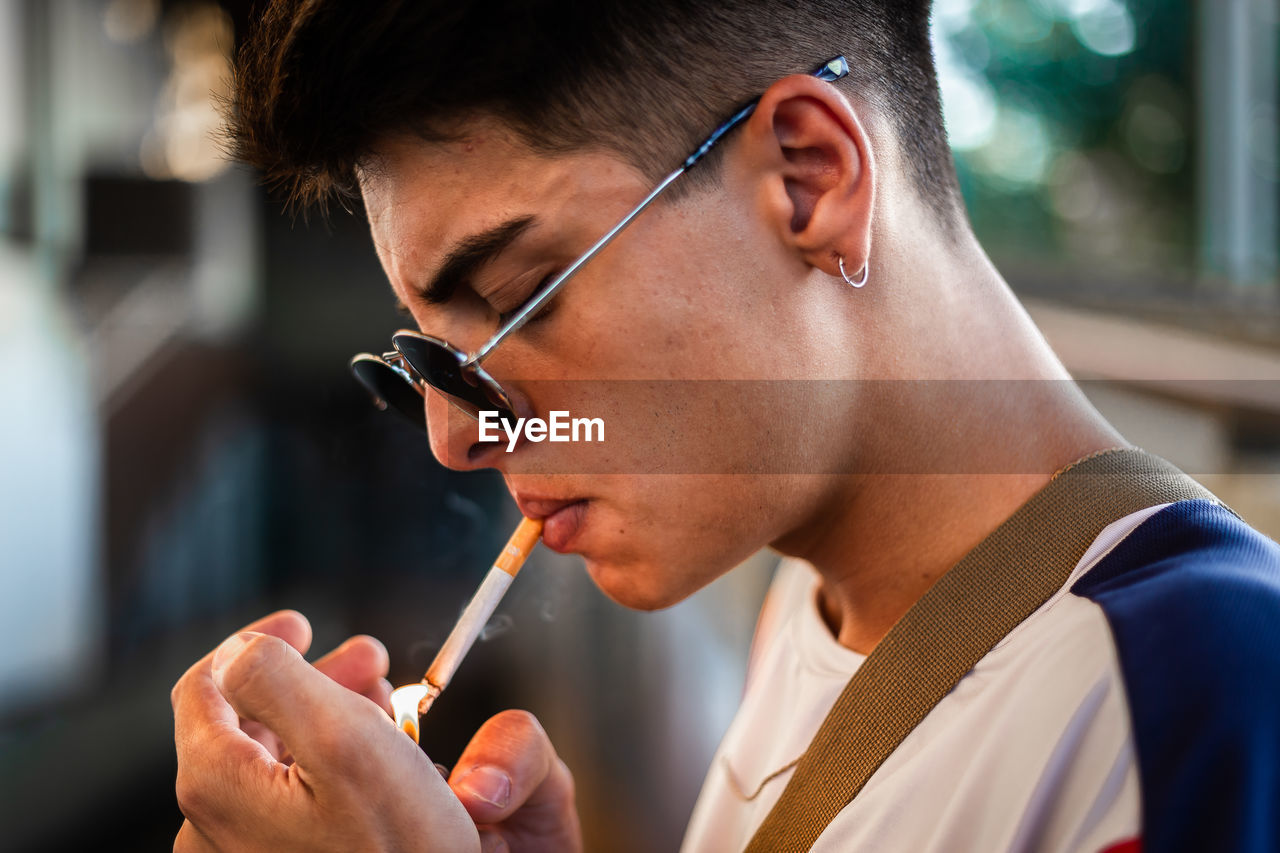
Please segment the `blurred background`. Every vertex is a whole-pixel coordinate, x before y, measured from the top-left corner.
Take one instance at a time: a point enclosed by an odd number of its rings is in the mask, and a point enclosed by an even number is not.
[[[0,641],[0,823],[4,850],[65,850],[116,838],[130,850],[168,849],[178,826],[168,689],[186,667],[242,624],[280,606],[299,608],[314,621],[317,652],[361,631],[388,644],[396,684],[417,679],[517,517],[497,477],[442,471],[419,434],[374,411],[344,367],[353,352],[381,347],[398,325],[361,216],[336,213],[328,223],[291,220],[245,171],[224,162],[215,142],[230,53],[248,23],[250,0],[0,0]],[[1130,439],[1183,465],[1273,538],[1280,534],[1280,138],[1277,134],[1280,3],[1264,0],[937,0],[934,31],[949,129],[975,228],[1054,346],[1103,410]],[[774,561],[764,554],[686,603],[660,614],[631,614],[602,598],[575,562],[540,549],[435,712],[423,742],[434,759],[451,764],[478,723],[503,707],[527,707],[540,717],[576,774],[589,850],[674,850],[713,750],[740,697],[750,630]]]

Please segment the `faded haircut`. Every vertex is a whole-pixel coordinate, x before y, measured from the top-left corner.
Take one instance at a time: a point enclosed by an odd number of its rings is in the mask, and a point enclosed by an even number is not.
[[[929,33],[929,0],[490,0],[483,2],[424,0],[270,0],[238,54],[228,126],[234,155],[258,168],[297,207],[356,197],[355,173],[382,137],[410,132],[428,141],[452,140],[471,117],[490,116],[504,123],[533,150],[550,154],[592,149],[613,151],[655,181],[675,165],[739,104],[758,95],[779,77],[807,71],[839,53],[848,57],[852,73],[839,84],[879,109],[893,127],[910,178],[922,199],[948,223],[961,204],[945,134]],[[717,163],[709,161],[691,173],[715,181]]]

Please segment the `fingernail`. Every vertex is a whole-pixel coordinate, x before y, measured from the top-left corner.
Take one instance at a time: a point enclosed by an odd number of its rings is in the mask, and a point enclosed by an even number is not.
[[[215,679],[220,681],[223,671],[235,658],[245,646],[249,640],[257,636],[255,632],[242,632],[226,639],[216,650],[212,662],[212,673]]]
[[[503,772],[491,766],[479,766],[467,772],[459,781],[459,787],[476,797],[499,808],[505,808],[509,800],[511,791],[511,779]]]

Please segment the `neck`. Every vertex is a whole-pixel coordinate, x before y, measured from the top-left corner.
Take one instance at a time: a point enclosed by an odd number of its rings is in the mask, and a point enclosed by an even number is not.
[[[809,560],[820,573],[822,614],[841,644],[867,654],[899,619],[942,575],[1048,482],[1055,471],[1094,451],[1126,444],[1082,395],[974,241],[940,259],[911,253],[892,254],[913,259],[916,269],[883,270],[875,305],[859,304],[883,321],[860,323],[860,375],[877,381],[855,382],[859,410],[876,414],[845,443],[847,476],[831,478],[807,523],[774,545],[782,552]]]

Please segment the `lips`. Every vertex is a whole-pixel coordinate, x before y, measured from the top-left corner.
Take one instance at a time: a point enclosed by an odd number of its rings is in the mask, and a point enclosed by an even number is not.
[[[542,540],[552,550],[562,553],[568,552],[583,523],[588,503],[588,499],[555,499],[535,497],[517,494],[516,500],[522,514],[531,519],[540,519],[544,521]]]

